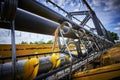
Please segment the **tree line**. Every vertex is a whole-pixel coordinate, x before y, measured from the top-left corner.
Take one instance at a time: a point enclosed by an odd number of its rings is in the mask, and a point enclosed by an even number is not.
[[[29,42],[30,43],[23,41],[19,44],[52,44],[53,42],[54,41],[50,40],[47,42],[41,41]],[[111,37],[115,40],[119,40],[119,37],[117,33],[112,32],[108,31],[108,35],[109,33]]]
[[[23,41],[19,44],[52,44],[53,42],[54,41],[50,40],[47,42],[41,41],[29,42],[29,43],[25,41]]]

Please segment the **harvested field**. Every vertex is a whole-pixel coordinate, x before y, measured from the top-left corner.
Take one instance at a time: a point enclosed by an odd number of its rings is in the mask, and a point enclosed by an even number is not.
[[[106,54],[105,53],[102,57],[102,65],[104,66],[113,64],[118,63],[120,63],[120,44],[116,44],[115,46],[107,51]]]

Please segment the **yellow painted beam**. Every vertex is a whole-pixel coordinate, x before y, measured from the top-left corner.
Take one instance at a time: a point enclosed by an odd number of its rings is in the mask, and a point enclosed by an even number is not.
[[[18,56],[23,55],[34,54],[38,54],[39,52],[39,54],[48,52],[52,52],[52,45],[54,44],[17,44],[16,47],[16,55]],[[11,50],[11,44],[0,44],[0,57],[12,56],[11,55],[12,51]],[[72,45],[68,47],[70,48],[68,49],[73,50],[75,46]],[[58,45],[56,45],[55,50],[55,51],[59,51]],[[8,60],[4,60],[4,62],[9,62],[12,60],[10,59]],[[24,58],[17,59],[19,60],[26,59],[26,57],[22,57]],[[2,63],[1,59],[0,62],[1,63]],[[41,56],[43,56],[42,54]]]
[[[73,80],[107,80],[112,79],[118,77],[120,77],[120,62],[119,64],[115,64],[103,67],[99,68],[86,71],[82,72],[78,72],[76,73],[72,76]]]
[[[32,54],[37,52],[38,53],[51,52],[52,52],[52,44],[37,44],[39,45],[33,44],[17,44],[16,47],[16,51],[17,57],[19,55]],[[11,45],[9,44],[0,44],[0,56],[3,56],[1,57],[6,56],[11,56]],[[57,50],[55,51],[59,51],[58,47],[54,48]]]
[[[17,57],[19,55],[32,54],[37,52],[38,53],[52,52],[52,44],[17,44],[16,47],[16,51]],[[11,44],[0,44],[0,57],[9,56],[11,56]],[[55,48],[55,51],[59,51],[59,49],[57,45]],[[73,49],[74,46],[71,46],[68,48]]]

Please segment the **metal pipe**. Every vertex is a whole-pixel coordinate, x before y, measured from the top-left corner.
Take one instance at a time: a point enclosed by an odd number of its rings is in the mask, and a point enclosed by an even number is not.
[[[73,26],[73,28],[78,30],[79,28],[83,28],[82,27],[71,20],[69,18],[65,17],[51,9],[47,7],[41,3],[38,2],[34,0],[20,0],[18,4],[18,8],[19,7],[23,9],[31,12],[44,17],[59,23],[61,23],[65,21],[70,22]]]
[[[27,80],[29,79],[30,80],[34,78],[38,75],[42,73],[45,73],[53,69],[63,65],[65,64],[69,64],[70,63],[69,58],[66,58],[66,55],[57,53],[54,53],[56,54],[52,54],[51,56],[42,57],[38,58],[37,57],[29,59],[24,60],[20,60],[16,62],[16,73],[17,79],[21,79],[26,80],[27,78]],[[0,72],[1,70],[0,75],[0,79],[5,80],[12,80],[12,75],[11,77],[12,69],[12,62],[6,62],[8,63],[0,64]],[[31,76],[33,77],[30,77]]]
[[[42,17],[31,13],[18,8],[16,14],[15,29],[17,30],[30,32],[41,33],[41,34],[54,35],[54,32],[59,25],[60,24],[55,22]],[[10,29],[9,24],[10,23],[0,22],[0,27],[3,28]],[[66,37],[72,38],[76,38],[76,36],[74,35],[72,31],[68,32],[70,33],[63,35]],[[64,30],[65,32],[69,30],[71,28],[68,27],[64,27]]]
[[[62,22],[68,20],[66,18],[56,12],[42,4],[43,3],[40,3],[35,0],[20,0],[18,4],[18,8],[19,7],[23,9],[31,12],[41,16],[45,17],[49,19],[57,22],[61,22],[62,24]]]
[[[60,79],[68,75],[69,75],[70,71],[69,66],[70,68],[70,64],[67,65],[59,68],[58,68],[53,71],[47,72],[49,73],[42,74],[37,76],[34,80],[45,79],[51,79],[52,76],[52,80],[54,80],[57,76],[57,79]],[[84,66],[87,62],[87,58],[83,58],[85,59],[77,59],[77,60],[73,62],[73,68],[72,66],[73,70],[72,68],[72,73],[74,73],[80,69],[83,64]],[[94,54],[96,54],[94,58],[91,52],[91,54],[88,59],[89,63],[90,62],[94,59],[98,57],[100,57],[98,56],[102,53],[101,52],[97,53]],[[60,73],[62,74],[57,74]],[[54,77],[53,78],[53,76],[54,76]]]
[[[12,23],[11,32],[11,37],[12,49],[12,68],[13,74],[12,72],[13,76],[13,80],[16,80],[16,51],[15,38],[15,23],[13,19]]]
[[[63,16],[62,15],[47,7],[41,3],[40,3],[35,0],[19,0],[18,7],[22,8],[23,9],[31,12],[44,17],[59,23],[61,24],[62,23],[65,21],[66,21],[72,24],[73,28],[73,29],[77,30],[82,29],[84,29],[86,32],[91,33],[91,32],[85,29],[81,26],[77,24],[68,18]]]
[[[89,11],[93,11],[89,4],[88,4],[86,0],[82,0],[86,6],[89,10]]]
[[[16,23],[15,29],[17,30],[31,32],[45,34],[50,35],[54,35],[54,32],[59,25],[59,23],[57,23],[48,19],[42,17],[31,13],[27,11],[23,10],[19,8],[18,8],[16,12],[16,18],[15,25]],[[9,22],[4,22],[0,21],[0,28],[3,28],[10,29],[9,25],[10,26]],[[64,35],[65,37],[72,38],[77,38],[73,32],[74,31],[69,31],[69,33]],[[83,28],[78,29],[82,31],[84,30],[87,34],[92,34],[91,32]],[[69,29],[68,27],[64,27],[64,31],[68,31]],[[94,34],[94,36],[98,37],[96,38],[102,38],[99,36]],[[81,32],[81,33],[85,34],[82,32]]]
[[[19,2],[18,2],[18,7],[19,7],[28,11],[29,11],[33,13],[37,14],[37,15],[33,15],[33,14],[28,13],[22,10],[22,11],[20,9],[17,10],[17,15],[16,16],[17,18],[16,18],[16,30],[28,31],[28,32],[36,32],[36,33],[41,33],[41,34],[48,34],[48,35],[53,35],[53,34],[57,26],[60,25],[58,23],[61,23],[65,21],[70,22],[72,25],[73,26],[73,29],[76,29],[76,30],[81,30],[81,29],[85,30],[88,33],[92,34],[91,32],[83,28],[79,25],[73,22],[74,22],[67,18],[67,17],[65,17],[47,7],[44,5],[34,0],[19,0]],[[8,27],[9,24],[6,23],[0,22],[0,28],[2,26],[2,28],[8,28],[9,29],[9,27]],[[70,38],[71,37],[71,38],[76,38],[76,36],[71,31],[70,34],[65,35],[65,36]],[[43,18],[43,17],[49,18],[48,19]],[[53,21],[59,22],[58,23],[53,22]],[[37,15],[40,15],[39,17]],[[43,16],[43,17],[40,17],[40,16]],[[51,20],[48,20],[48,19],[51,19]],[[53,20],[52,22],[51,20]],[[33,25],[35,26],[33,27]],[[23,20],[25,20],[23,21]],[[42,21],[42,20],[44,20]],[[41,26],[43,26],[41,27]],[[48,26],[50,26],[48,27]],[[6,26],[7,26],[7,27]],[[66,29],[67,30],[67,29]],[[98,31],[99,31],[99,30]],[[98,36],[97,37],[98,37]]]

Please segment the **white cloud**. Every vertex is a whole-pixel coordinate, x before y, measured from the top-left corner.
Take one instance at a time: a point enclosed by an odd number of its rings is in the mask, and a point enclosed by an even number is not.
[[[74,5],[75,4],[71,2],[70,5],[71,6],[73,7]]]
[[[79,9],[77,8],[75,9],[73,10],[75,11],[79,11]]]
[[[104,11],[117,10],[119,10],[120,6],[120,1],[118,0],[112,0],[114,1],[108,0],[103,0],[104,5],[105,3]]]
[[[120,22],[118,22],[116,26],[117,26],[119,27],[115,27],[114,30],[119,31],[120,31]]]
[[[118,22],[117,25],[120,26],[120,22]]]
[[[91,5],[94,6],[101,6],[102,0],[92,0],[92,1]]]
[[[113,30],[120,31],[120,27],[115,27],[117,28],[113,28],[115,29]]]
[[[91,5],[93,7],[97,7],[95,8],[100,7],[102,7],[103,11],[111,11],[109,12],[114,11],[112,12],[120,11],[120,0],[91,0],[90,6]]]
[[[64,3],[64,0],[58,0],[58,4],[59,6],[64,5],[65,1]]]
[[[108,12],[104,12],[106,13],[100,11],[96,11],[96,14],[105,27],[106,27],[111,24],[111,22],[113,18],[114,17],[110,15],[112,14]]]
[[[73,6],[73,12],[76,11],[80,11],[80,5],[75,5],[77,6]]]
[[[53,39],[53,36],[46,35],[33,33],[26,32],[20,31],[15,31],[15,38],[16,44],[18,44],[22,42],[23,41],[30,43],[29,42],[41,41],[41,40],[45,42],[49,42],[48,41]],[[0,27],[0,44],[11,44],[11,35],[10,30],[6,29],[1,29]]]

